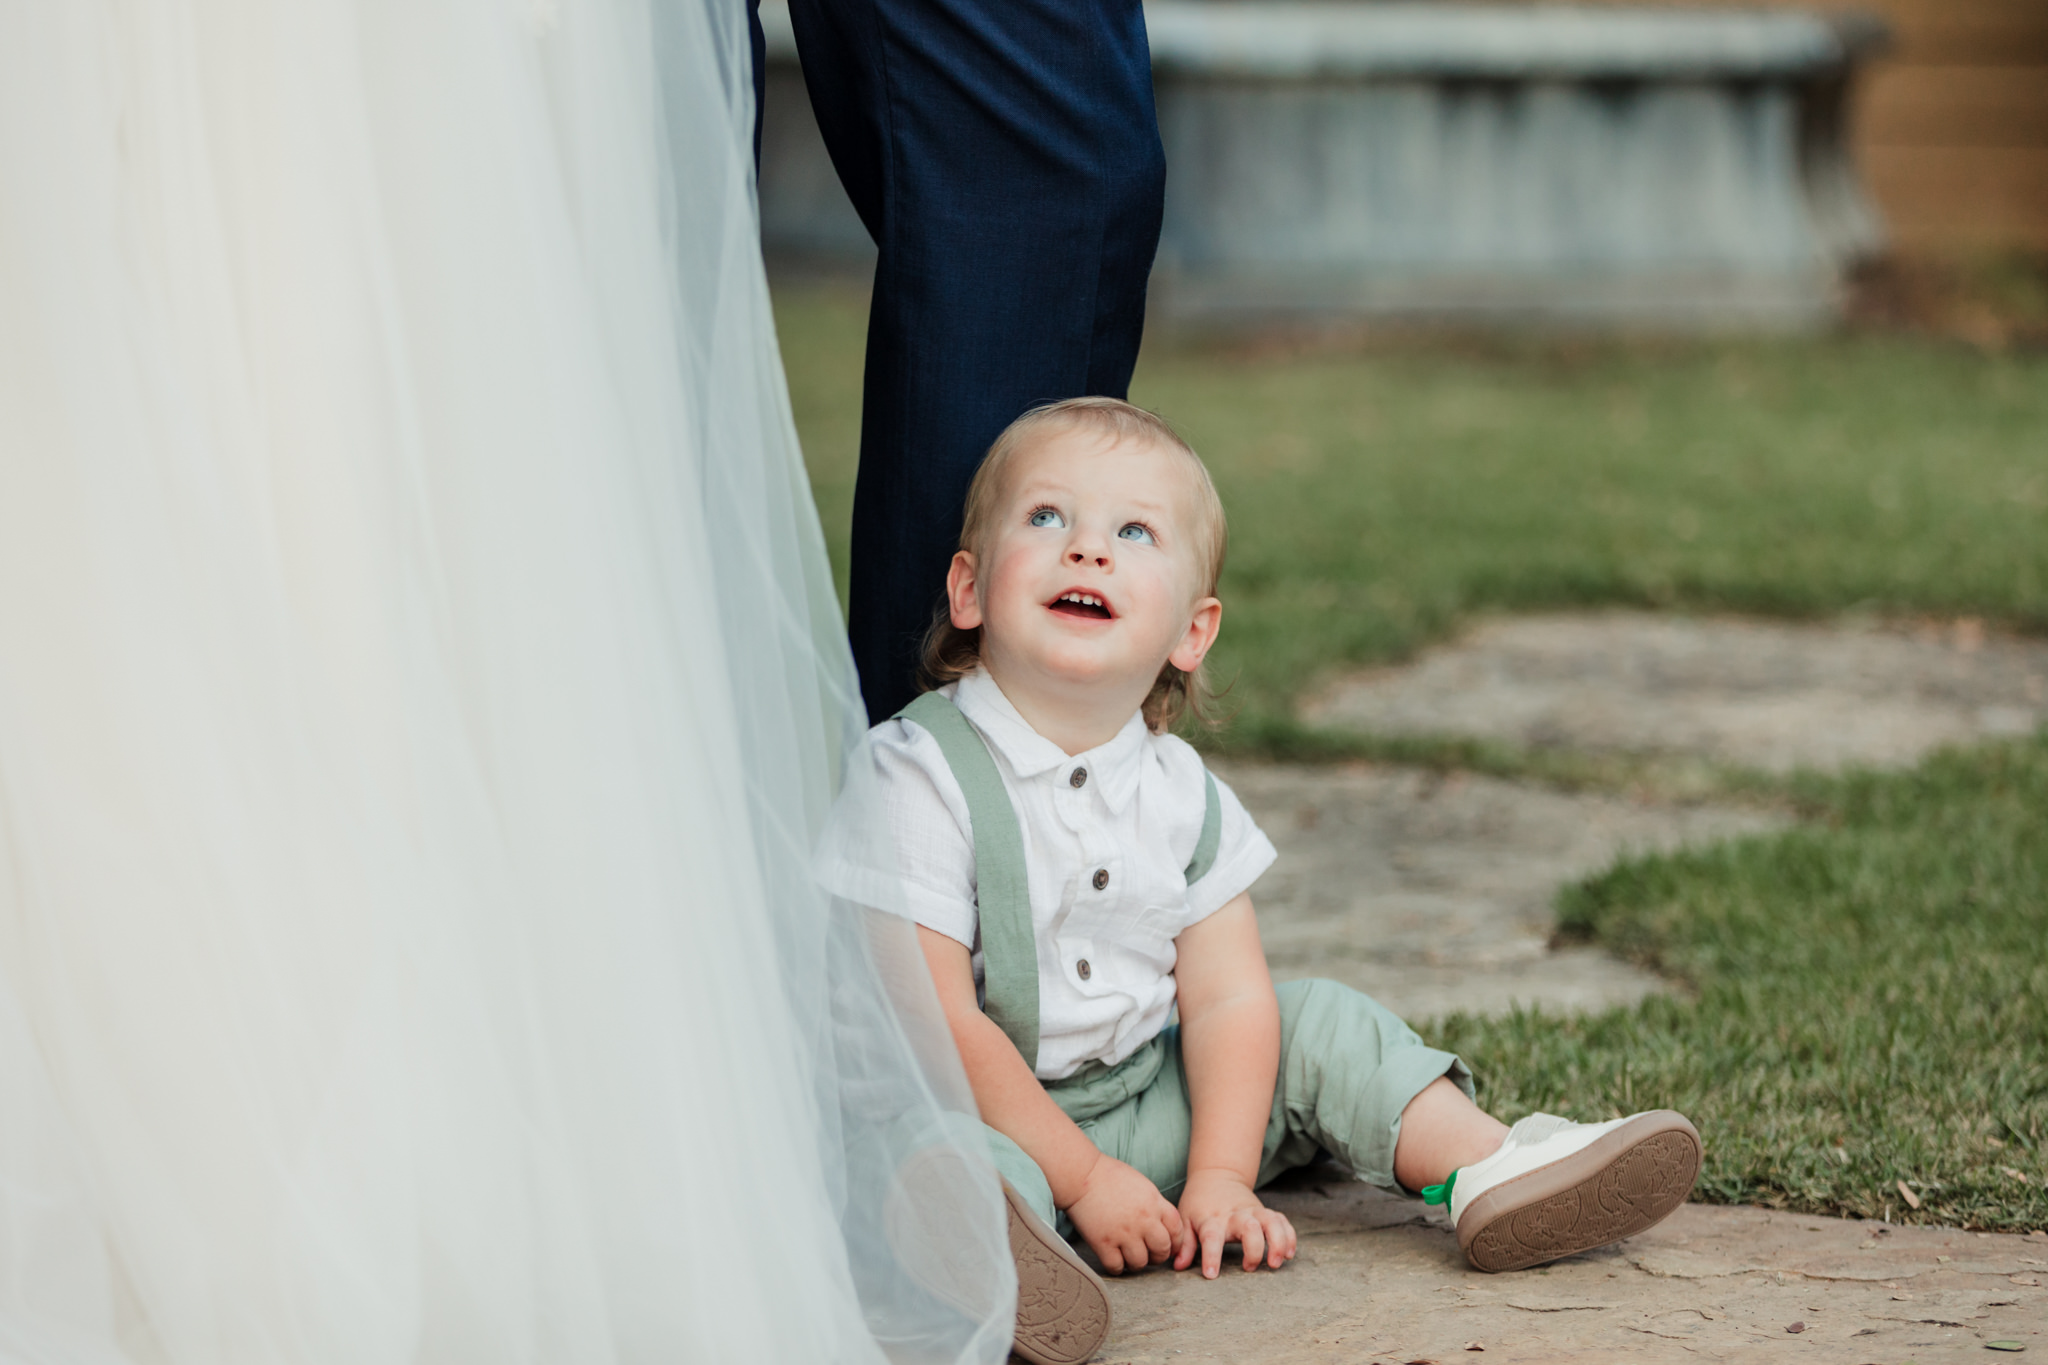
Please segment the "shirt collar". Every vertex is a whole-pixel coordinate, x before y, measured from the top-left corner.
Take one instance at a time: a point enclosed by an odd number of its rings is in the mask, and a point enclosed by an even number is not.
[[[1134,794],[1141,775],[1145,742],[1150,735],[1141,712],[1135,712],[1112,739],[1079,755],[1070,755],[1032,728],[985,669],[978,669],[958,682],[953,701],[1020,779],[1038,777],[1056,770],[1064,773],[1074,767],[1085,767],[1111,811],[1120,813]]]

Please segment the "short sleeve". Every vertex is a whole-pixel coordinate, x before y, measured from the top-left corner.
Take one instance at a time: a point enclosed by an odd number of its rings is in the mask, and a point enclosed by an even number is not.
[[[1189,885],[1187,903],[1189,924],[1205,918],[1247,891],[1277,859],[1277,851],[1227,784],[1219,778],[1215,780],[1220,806],[1220,837],[1215,861],[1206,875]]]
[[[972,947],[977,926],[975,870],[971,830],[965,799],[936,741],[920,725],[898,718],[874,727],[852,763],[815,860],[815,877],[829,892],[858,903],[905,915],[917,923]]]

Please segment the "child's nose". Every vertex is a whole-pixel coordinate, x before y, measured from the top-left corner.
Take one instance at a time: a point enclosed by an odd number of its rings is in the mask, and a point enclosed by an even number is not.
[[[1112,558],[1106,544],[1092,541],[1088,543],[1071,545],[1067,555],[1068,562],[1075,566],[1079,566],[1092,563],[1097,567],[1106,569],[1112,566]]]

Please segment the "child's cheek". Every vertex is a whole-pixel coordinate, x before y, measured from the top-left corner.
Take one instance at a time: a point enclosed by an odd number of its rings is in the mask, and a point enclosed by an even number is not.
[[[1029,609],[1038,604],[1030,598],[1031,575],[1021,556],[1011,555],[998,561],[984,598],[984,612],[991,617],[990,624],[999,630],[1017,623]]]

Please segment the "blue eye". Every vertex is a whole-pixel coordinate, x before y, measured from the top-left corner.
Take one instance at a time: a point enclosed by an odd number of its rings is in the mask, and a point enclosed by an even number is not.
[[[1048,506],[1036,509],[1028,519],[1028,524],[1034,527],[1045,528],[1064,528],[1066,524],[1062,515],[1057,509]]]
[[[1122,527],[1118,533],[1119,538],[1137,543],[1150,544],[1156,543],[1150,530],[1141,523],[1129,523]]]

